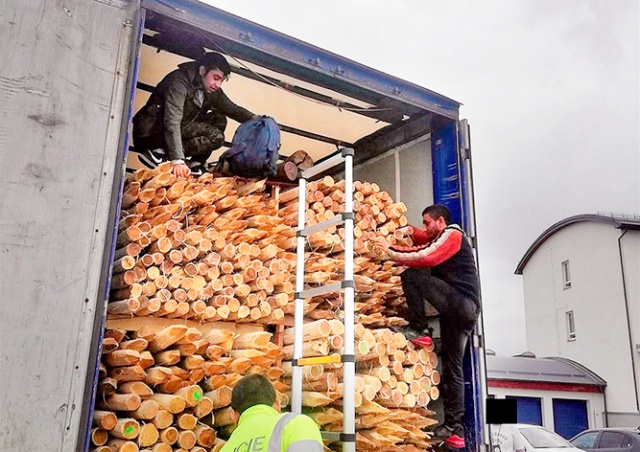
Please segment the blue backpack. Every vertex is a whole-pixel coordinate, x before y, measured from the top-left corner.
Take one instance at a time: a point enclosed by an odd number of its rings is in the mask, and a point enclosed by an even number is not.
[[[222,168],[225,162],[228,163],[228,170],[233,174],[244,177],[260,178],[276,174],[277,170],[278,151],[280,147],[280,130],[274,119],[266,116],[260,116],[241,124],[236,131],[231,146],[220,158],[218,167]]]

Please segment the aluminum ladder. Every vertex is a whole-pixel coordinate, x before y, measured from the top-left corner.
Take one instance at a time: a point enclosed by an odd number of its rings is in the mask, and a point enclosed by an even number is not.
[[[343,148],[340,153],[302,172],[299,182],[298,203],[297,252],[294,323],[294,348],[292,364],[292,395],[291,408],[293,413],[302,413],[302,367],[308,365],[343,362],[343,432],[321,432],[324,439],[342,442],[343,452],[355,452],[356,441],[355,428],[355,358],[354,341],[355,299],[354,268],[354,225],[353,202],[353,161],[354,151],[350,148]],[[343,289],[344,331],[344,350],[341,356],[302,358],[303,334],[304,299],[338,291]],[[344,272],[343,281],[315,288],[304,290],[305,256],[306,239],[309,235],[339,224],[344,224],[345,231],[344,246]],[[306,198],[306,188],[307,180],[343,162],[345,163],[345,207],[344,212],[330,219],[305,228]]]

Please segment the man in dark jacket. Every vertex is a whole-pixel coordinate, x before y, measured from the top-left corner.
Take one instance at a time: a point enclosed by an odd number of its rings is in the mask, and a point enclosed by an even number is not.
[[[408,227],[415,246],[407,247],[383,245],[391,259],[404,266],[408,267],[401,276],[404,294],[407,299],[409,327],[402,331],[410,340],[423,336],[422,331],[428,326],[425,314],[426,301],[439,312],[441,338],[442,390],[445,419],[444,425],[437,429],[434,436],[442,440],[452,448],[465,448],[463,421],[464,401],[463,357],[468,338],[473,331],[480,311],[480,295],[478,275],[472,249],[460,227],[452,223],[450,211],[444,205],[432,205],[423,211],[423,229]]]
[[[227,61],[222,55],[213,52],[206,54],[197,61],[180,64],[177,69],[166,76],[156,87],[146,104],[133,118],[133,133],[134,143],[142,163],[153,168],[163,161],[170,160],[173,164],[173,173],[177,176],[187,177],[193,172],[200,175],[213,150],[220,148],[224,142],[224,131],[229,117],[241,123],[256,117],[253,113],[235,104],[226,96],[220,86],[228,79],[231,69]]]

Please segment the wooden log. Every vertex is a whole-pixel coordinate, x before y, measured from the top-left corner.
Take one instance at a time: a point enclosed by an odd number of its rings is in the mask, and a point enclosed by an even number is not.
[[[134,442],[123,439],[113,438],[108,441],[107,446],[114,452],[138,452],[139,450],[138,446]]]
[[[137,420],[130,418],[119,418],[117,422],[115,427],[108,433],[115,437],[123,439],[128,440],[134,439],[138,437],[140,429],[140,425]]]
[[[166,350],[155,354],[154,357],[156,363],[161,366],[171,366],[178,363],[181,359],[181,355],[180,350],[174,349],[169,349],[171,350]]]
[[[146,369],[146,376],[144,382],[149,385],[153,386],[167,382],[172,376],[172,372],[170,368],[161,366],[154,366]]]
[[[145,370],[141,366],[137,365],[131,366],[110,368],[108,373],[109,377],[116,379],[120,383],[132,381],[140,381],[145,380],[146,376]]]
[[[138,438],[138,445],[141,447],[148,447],[154,445],[159,439],[159,434],[158,430],[154,424],[150,423],[141,426]]]
[[[177,418],[177,424],[180,429],[187,430],[193,430],[196,426],[198,422],[198,418],[190,413],[181,413]]]
[[[157,402],[150,400],[143,400],[140,405],[138,409],[130,413],[131,417],[141,420],[149,420],[153,419],[157,416],[159,409]]]
[[[325,406],[333,402],[332,398],[324,394],[319,392],[309,391],[302,391],[302,406],[312,407]],[[286,394],[291,398],[290,394]]]
[[[196,417],[201,418],[205,417],[212,412],[213,408],[213,401],[209,398],[203,396],[199,403],[195,407],[193,411]]]
[[[129,366],[137,364],[140,360],[140,352],[134,350],[120,349],[104,355],[103,360],[105,364],[111,367]]]
[[[103,396],[105,395],[114,394],[118,385],[118,381],[114,378],[103,377],[99,382],[97,390],[98,394]],[[106,373],[106,366],[105,371]]]
[[[231,407],[225,407],[227,408],[220,409],[214,412],[214,419],[211,424],[214,427],[220,427],[228,425],[232,425],[236,423],[236,415]]]
[[[135,394],[113,394],[106,397],[96,400],[97,407],[102,410],[115,411],[134,411],[138,409],[142,401],[139,395]]]
[[[211,391],[204,393],[204,396],[211,399],[214,409],[221,408],[230,405],[231,401],[231,395],[232,391],[231,387],[227,386],[222,386]]]
[[[264,331],[258,331],[254,332],[240,334],[234,341],[233,348],[234,350],[255,348],[258,349],[264,348],[271,340],[271,333]]]
[[[302,377],[304,381],[311,380],[318,380],[323,374],[324,370],[322,365],[318,364],[316,365],[304,366],[302,369]],[[291,361],[283,361],[281,364],[281,369],[282,367],[284,377],[290,377],[292,374],[292,366]]]
[[[135,339],[121,342],[119,348],[122,350],[134,350],[140,353],[144,351],[148,345],[148,341],[142,338],[137,338]]]
[[[206,447],[213,447],[216,437],[216,432],[210,427],[206,425],[200,424],[195,427],[194,432],[196,436],[196,441],[199,446]]]
[[[197,406],[201,401],[203,397],[203,391],[198,385],[192,385],[187,387],[182,388],[175,392],[175,395],[182,397],[186,401],[187,406],[192,407]]]
[[[102,446],[106,444],[109,438],[109,435],[107,431],[103,429],[99,428],[93,428],[91,431],[91,442],[96,446]]]
[[[166,410],[159,410],[156,415],[151,422],[160,430],[168,428],[173,422],[173,414]]]
[[[193,448],[196,444],[197,439],[196,435],[193,431],[189,430],[182,430],[184,431],[179,431],[178,436],[177,444],[184,449],[189,450]]]
[[[136,298],[131,298],[126,300],[113,302],[107,305],[107,310],[108,314],[113,315],[131,315],[135,313],[140,307],[140,302]]]
[[[104,338],[103,342],[102,343],[102,348],[101,350],[102,354],[110,353],[118,348],[119,346],[118,342],[115,339],[111,338]]]
[[[302,352],[302,357],[326,356],[329,352],[329,344],[328,340],[324,339],[317,340],[309,341],[303,343]],[[293,359],[293,345],[287,345],[283,347],[283,351],[286,359]]]
[[[189,327],[182,325],[172,325],[160,331],[154,336],[153,340],[149,342],[149,351],[155,353],[165,349],[172,345],[182,338],[186,333]]]
[[[285,161],[278,164],[277,168],[276,179],[288,182],[294,182],[298,177],[299,172],[298,168],[294,163]]]
[[[108,411],[94,410],[93,415],[93,424],[94,426],[107,431],[112,430],[115,426],[117,422],[117,418],[115,413]]]
[[[185,400],[182,397],[169,394],[153,394],[150,399],[158,403],[159,409],[165,410],[173,414],[179,413],[185,410],[186,404]]]
[[[141,381],[133,381],[124,383],[118,386],[118,392],[126,394],[138,394],[142,398],[148,398],[153,394],[153,390],[147,385]]]
[[[163,442],[159,442],[152,446],[150,450],[152,451],[150,452],[172,452],[172,447],[168,444]]]
[[[304,324],[303,329],[303,340],[306,341],[328,337],[331,333],[331,325],[328,320],[323,319]],[[283,336],[284,344],[286,345],[293,344],[294,335],[292,327],[285,330]]]
[[[167,427],[159,432],[160,440],[164,443],[171,445],[175,444],[177,442],[179,433],[176,427]]]

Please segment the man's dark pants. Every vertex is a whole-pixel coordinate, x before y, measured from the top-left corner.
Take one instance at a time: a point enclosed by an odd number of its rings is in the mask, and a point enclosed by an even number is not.
[[[474,301],[461,296],[447,283],[431,275],[431,271],[427,269],[409,268],[403,272],[401,276],[404,293],[407,300],[410,325],[419,330],[427,326],[425,315],[425,301],[429,302],[440,314],[442,379],[442,393],[445,415],[445,425],[456,430],[463,428],[462,420],[464,413],[464,391],[463,358],[466,345],[469,336],[474,330],[479,312],[479,308]]]
[[[193,121],[182,125],[181,130],[183,146],[185,157],[190,157],[191,162],[198,162],[204,165],[214,150],[220,148],[224,142],[224,130],[227,122],[226,117],[209,113],[199,116]],[[167,147],[165,142],[164,133],[147,137],[134,138],[134,142],[136,149],[140,152],[150,149],[162,148],[166,151]]]

